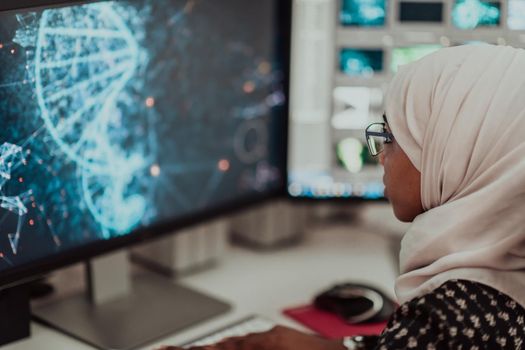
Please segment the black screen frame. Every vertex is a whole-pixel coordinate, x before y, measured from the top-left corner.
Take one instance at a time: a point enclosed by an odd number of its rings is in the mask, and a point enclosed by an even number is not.
[[[125,236],[118,237],[105,241],[98,241],[81,246],[8,269],[0,273],[0,290],[5,289],[37,279],[57,269],[88,260],[106,253],[173,234],[179,230],[200,224],[277,198],[284,198],[288,197],[287,189],[288,185],[288,173],[287,164],[288,157],[290,78],[292,0],[271,0],[276,2],[278,12],[276,15],[278,36],[276,40],[276,53],[283,64],[283,86],[286,97],[283,108],[284,112],[284,118],[281,133],[278,137],[283,141],[281,152],[281,182],[277,188],[266,193],[245,195],[235,200],[224,202],[208,208],[164,222],[137,229]],[[98,2],[102,0],[86,0],[82,1],[74,0],[2,0],[0,4],[0,12],[10,12],[25,9],[35,9]]]
[[[398,2],[398,14],[397,18],[399,23],[404,24],[423,23],[431,25],[442,24],[445,20],[445,4],[441,1],[421,2],[410,0],[403,0]],[[440,15],[439,19],[424,19],[419,18],[415,19],[408,19],[403,15],[406,15],[406,8],[403,12],[403,7],[407,7],[411,5],[418,6],[420,11],[422,7],[428,6],[427,7],[435,6],[440,8]]]

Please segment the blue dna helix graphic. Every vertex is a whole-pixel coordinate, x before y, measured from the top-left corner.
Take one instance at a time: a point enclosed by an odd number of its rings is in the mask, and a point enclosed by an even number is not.
[[[104,238],[109,238],[113,234],[124,234],[139,223],[146,209],[146,199],[133,187],[136,179],[147,166],[146,152],[125,146],[126,135],[121,135],[126,123],[126,116],[121,112],[119,104],[125,97],[125,88],[135,75],[140,65],[147,57],[122,15],[126,8],[108,1],[80,6],[44,10],[39,22],[34,61],[35,85],[37,100],[46,129],[54,142],[70,161],[78,165],[85,204],[95,219],[100,224]]]

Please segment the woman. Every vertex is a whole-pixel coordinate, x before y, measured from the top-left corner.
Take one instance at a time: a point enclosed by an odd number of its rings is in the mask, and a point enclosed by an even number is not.
[[[402,67],[391,83],[386,101],[386,117],[381,136],[383,142],[371,145],[371,152],[379,153],[385,172],[384,181],[387,195],[399,220],[414,222],[403,238],[401,252],[401,275],[396,282],[396,293],[401,306],[395,313],[383,333],[371,348],[380,349],[520,349],[525,347],[525,184],[525,51],[508,47],[479,45],[443,49],[416,62]],[[232,339],[206,349],[311,350],[362,348],[354,342],[330,341],[279,327],[267,333]]]

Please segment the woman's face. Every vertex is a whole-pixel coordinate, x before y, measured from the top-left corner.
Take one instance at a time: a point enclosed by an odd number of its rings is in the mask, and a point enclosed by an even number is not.
[[[384,168],[384,175],[383,180],[385,187],[385,195],[393,206],[394,213],[397,218],[404,222],[409,222],[413,221],[415,217],[423,212],[421,201],[421,175],[395,140],[395,137],[391,143],[385,144],[384,150],[380,155],[380,162]],[[390,130],[387,125],[388,132],[392,132]]]

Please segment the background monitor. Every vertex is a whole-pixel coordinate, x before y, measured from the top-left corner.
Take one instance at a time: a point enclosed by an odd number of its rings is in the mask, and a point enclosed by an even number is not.
[[[382,71],[383,67],[384,54],[382,49],[366,49],[344,48],[340,52],[340,69],[344,74],[352,76],[359,76],[370,77]]]
[[[387,0],[342,0],[340,16],[340,21],[343,26],[368,27],[380,27],[385,26],[387,10]]]
[[[289,194],[298,198],[329,199],[348,198],[374,199],[382,197],[382,181],[383,171],[375,159],[367,155],[364,137],[364,130],[368,124],[382,121],[384,95],[398,66],[417,60],[441,48],[458,45],[486,43],[524,47],[525,39],[520,31],[525,30],[525,0],[491,1],[469,0],[408,0],[386,1],[386,13],[394,13],[396,20],[392,21],[385,17],[385,25],[368,31],[357,19],[363,9],[382,7],[382,2],[341,0],[337,2],[316,3],[315,11],[333,14],[333,25],[317,26],[312,47],[308,50],[298,46],[294,55],[301,58],[301,74],[311,78],[301,85],[301,96],[307,96],[305,106],[293,111],[289,173]],[[462,17],[463,27],[475,29],[467,31],[457,28],[453,21],[453,16]],[[315,62],[333,62],[326,71],[318,69]],[[321,41],[325,43],[333,43],[333,49],[317,50]],[[311,34],[311,27],[305,25],[305,36]],[[375,10],[371,13],[381,13]]]
[[[405,1],[399,1],[399,11],[398,16],[400,22],[422,22],[439,23],[443,22],[443,2],[427,2]]]
[[[455,1],[452,11],[452,22],[454,26],[460,29],[473,29],[481,27],[496,27],[500,25],[501,9],[501,3],[497,1],[467,0],[455,0]]]
[[[507,24],[509,29],[514,30],[525,30],[525,1],[521,0],[508,0],[508,10],[507,8],[508,17]]]
[[[267,198],[284,194],[286,183],[286,147],[289,32],[279,1],[205,0],[196,2],[181,0],[126,0],[20,9],[0,13],[0,113],[2,124],[0,137],[0,286],[164,232]]]
[[[399,66],[407,64],[418,60],[429,54],[434,52],[438,50],[443,46],[440,45],[417,45],[413,46],[393,48],[391,58],[391,68],[392,72],[397,72]]]

